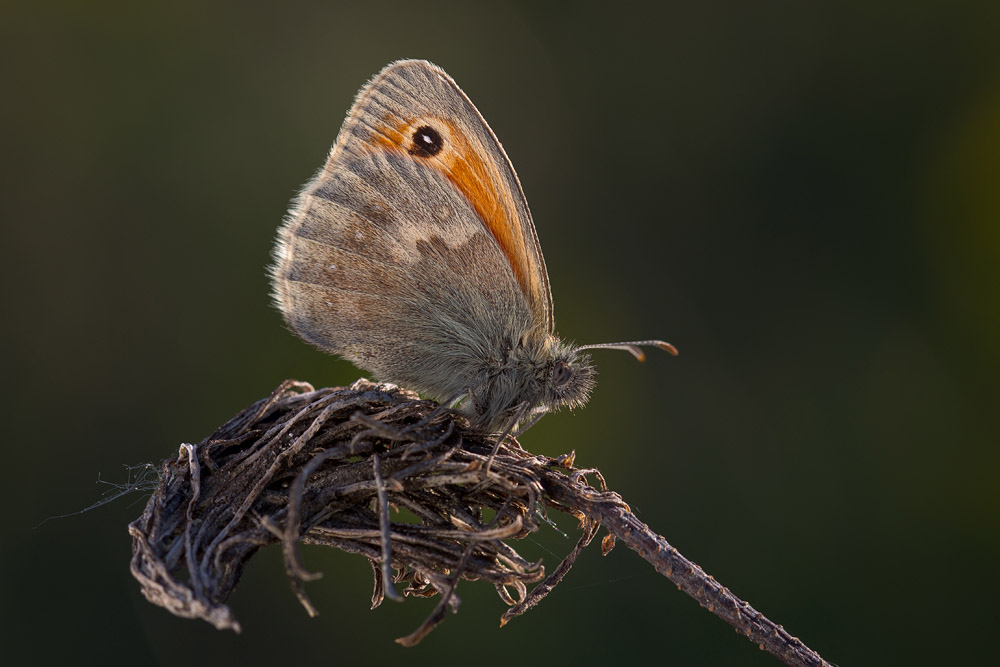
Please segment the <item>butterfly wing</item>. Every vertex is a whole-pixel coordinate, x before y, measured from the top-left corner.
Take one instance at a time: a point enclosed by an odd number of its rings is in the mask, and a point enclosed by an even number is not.
[[[358,96],[323,169],[304,189],[279,234],[273,276],[276,300],[292,330],[320,348],[345,357],[381,378],[398,382],[439,398],[458,393],[490,364],[492,355],[509,349],[525,336],[547,336],[553,329],[551,298],[546,271],[526,202],[511,164],[486,122],[450,77],[434,65],[423,61],[402,61],[385,68]]]

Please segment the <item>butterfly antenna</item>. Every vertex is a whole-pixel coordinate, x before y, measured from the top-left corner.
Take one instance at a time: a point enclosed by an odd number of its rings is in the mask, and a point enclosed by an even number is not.
[[[678,356],[678,350],[671,344],[664,341],[654,340],[647,340],[645,341],[632,341],[612,343],[607,343],[586,345],[576,348],[577,350],[596,349],[612,349],[626,351],[633,355],[640,362],[644,362],[646,357],[642,349],[643,346],[650,346],[659,348],[668,352],[674,356]]]

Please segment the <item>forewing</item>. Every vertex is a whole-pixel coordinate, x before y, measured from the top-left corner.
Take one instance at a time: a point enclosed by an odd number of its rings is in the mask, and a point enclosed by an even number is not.
[[[461,193],[502,250],[538,321],[546,333],[551,333],[554,325],[550,289],[545,265],[529,210],[517,176],[499,141],[471,101],[443,70],[426,61],[400,61],[385,68],[360,94],[334,148],[327,166],[336,169],[339,162],[350,156],[362,156],[373,151],[388,151],[408,156],[438,171]],[[440,150],[432,154],[427,150],[421,130],[428,128],[441,138]]]

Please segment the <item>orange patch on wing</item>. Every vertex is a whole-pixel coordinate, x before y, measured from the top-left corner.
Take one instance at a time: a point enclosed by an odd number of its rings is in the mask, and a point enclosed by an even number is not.
[[[379,125],[370,135],[372,142],[381,147],[390,149],[406,151],[407,144],[410,126],[407,122],[401,119],[395,119],[399,122],[395,125]],[[384,118],[388,122],[390,118]]]
[[[445,130],[443,151],[432,157],[413,157],[427,162],[428,166],[440,170],[462,193],[501,248],[509,263],[524,293],[534,305],[545,304],[544,286],[532,282],[532,277],[538,269],[532,266],[533,259],[525,246],[524,233],[517,221],[511,194],[502,190],[506,185],[502,175],[492,168],[491,164],[475,151],[469,141],[453,123],[436,118],[426,124],[439,131]],[[381,148],[399,151],[412,155],[411,149],[413,132],[425,123],[420,119],[409,121],[395,117],[385,117],[385,124],[376,128],[371,137],[373,143]]]
[[[452,150],[446,154],[442,152],[448,178],[464,195],[495,239],[508,259],[522,288],[529,297],[534,297],[528,280],[531,274],[530,261],[521,230],[514,216],[513,203],[498,190],[502,183],[502,175],[495,172],[482,156],[473,151],[465,137],[452,124],[445,122],[453,141]]]

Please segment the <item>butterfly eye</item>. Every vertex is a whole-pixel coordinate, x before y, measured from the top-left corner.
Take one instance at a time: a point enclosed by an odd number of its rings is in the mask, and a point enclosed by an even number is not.
[[[421,126],[415,130],[412,136],[412,145],[409,151],[411,155],[424,158],[431,157],[440,153],[443,148],[444,142],[439,132],[433,128],[428,126]]]
[[[554,366],[552,376],[552,381],[554,386],[561,386],[567,383],[571,379],[573,372],[569,364],[564,361],[557,361]]]

